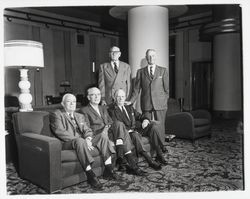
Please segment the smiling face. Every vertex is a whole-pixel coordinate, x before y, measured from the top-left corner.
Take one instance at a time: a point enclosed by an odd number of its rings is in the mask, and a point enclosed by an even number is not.
[[[146,59],[149,65],[154,65],[156,62],[156,52],[152,49],[153,50],[148,50],[146,54]]]
[[[115,98],[116,104],[119,106],[123,106],[126,98],[125,93],[122,89],[119,89],[116,93]]]
[[[76,109],[76,97],[74,95],[70,94],[66,94],[63,98],[62,104],[65,110],[69,113],[73,113]]]
[[[98,105],[100,103],[101,99],[101,94],[99,89],[95,87],[94,88],[90,88],[88,91],[88,99],[92,105]]]
[[[111,60],[114,61],[118,61],[121,55],[120,49],[119,48],[114,46],[114,47],[111,48],[109,54]]]

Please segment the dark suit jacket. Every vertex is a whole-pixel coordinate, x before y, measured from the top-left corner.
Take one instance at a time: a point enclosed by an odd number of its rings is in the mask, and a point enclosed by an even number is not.
[[[118,73],[116,74],[111,64],[112,63],[105,63],[100,65],[99,73],[98,86],[101,92],[102,99],[104,99],[105,100],[107,104],[111,104],[113,102],[114,92],[118,89],[122,88],[125,92],[127,97],[129,97],[131,88],[131,70],[130,66],[126,63],[119,60],[119,64]]]
[[[130,100],[133,103],[136,99],[137,98],[140,91],[141,91],[141,107],[142,111],[149,111],[153,109],[156,110],[162,110],[167,109],[167,104],[169,96],[169,78],[167,69],[163,67],[157,66],[156,66],[153,79],[152,80],[148,72],[148,68],[147,66],[143,68],[138,70],[137,73],[135,81],[135,86],[132,94]]]
[[[85,138],[90,136],[91,138],[93,134],[93,132],[85,119],[84,115],[75,112],[74,115],[76,122],[80,131],[81,135],[75,132],[75,128],[73,123],[66,111],[63,109],[61,110],[55,110],[57,111],[51,113],[50,116],[50,122],[51,128],[52,130],[59,139],[65,142],[69,141],[78,137],[82,137]]]
[[[105,106],[99,106],[99,109],[101,116],[94,110],[90,104],[87,105],[87,106],[80,109],[80,112],[83,113],[86,118],[87,122],[90,124],[90,128],[93,130],[94,134],[98,134],[102,132],[102,131],[106,125],[110,125],[114,122],[113,121],[109,115],[107,110]]]
[[[125,107],[129,116],[129,120],[126,116],[116,104],[112,104],[114,105],[110,106],[109,110],[108,110],[112,119],[115,121],[117,120],[123,122],[128,130],[133,129],[131,130],[136,130],[140,131],[142,129],[141,127],[141,123],[142,123],[144,119],[148,119],[150,121],[149,119],[145,117],[137,111],[134,109],[132,105],[126,106]]]

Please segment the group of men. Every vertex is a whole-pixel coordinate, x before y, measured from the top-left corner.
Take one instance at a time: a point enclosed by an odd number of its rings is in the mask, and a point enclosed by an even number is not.
[[[163,155],[166,150],[164,146],[165,124],[165,119],[167,107],[168,93],[168,74],[166,69],[155,64],[156,58],[156,52],[152,49],[147,50],[146,55],[148,66],[138,70],[135,82],[134,88],[131,90],[131,70],[129,65],[119,60],[121,53],[119,48],[115,46],[110,49],[110,54],[111,62],[100,65],[98,87],[92,87],[88,89],[87,94],[89,104],[76,113],[76,97],[72,94],[65,94],[62,99],[62,103],[63,109],[57,110],[51,114],[50,121],[52,130],[57,137],[61,140],[63,149],[74,149],[82,167],[86,172],[87,179],[90,185],[96,189],[101,189],[102,185],[93,171],[91,166],[94,160],[91,154],[94,147],[98,149],[103,158],[105,167],[103,174],[103,178],[117,180],[121,180],[121,176],[116,173],[112,165],[112,155],[116,153],[116,159],[115,163],[119,171],[125,171],[132,174],[142,176],[146,175],[145,171],[141,170],[137,164],[137,156],[142,155],[148,163],[150,167],[156,170],[160,170],[162,165],[168,164]],[[156,151],[156,158],[155,160],[148,154],[144,148],[142,140],[142,136],[148,137],[152,148]],[[136,111],[132,106],[141,91],[141,104],[142,114]],[[159,124],[155,121],[155,120],[159,120]]]

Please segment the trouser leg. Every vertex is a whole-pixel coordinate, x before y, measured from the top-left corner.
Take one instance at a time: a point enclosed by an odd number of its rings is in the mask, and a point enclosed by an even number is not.
[[[84,170],[85,170],[87,166],[92,164],[94,161],[94,160],[89,151],[87,147],[87,145],[86,141],[82,138],[77,138],[73,140],[68,142],[64,142],[63,145],[63,149],[73,149],[75,150],[79,161]]]
[[[143,111],[143,114],[147,117],[152,120],[156,120],[159,121],[159,128],[160,138],[163,144],[164,142],[165,144],[165,124],[167,109],[165,109],[163,110],[146,111]]]
[[[125,126],[122,122],[116,121],[115,121],[112,126],[111,128],[112,132],[112,135],[114,143],[116,143],[116,140],[121,139],[123,142],[123,149],[124,153],[128,152],[128,151],[132,150],[133,147],[132,142],[132,141],[127,130]]]
[[[115,151],[111,144],[109,139],[108,136],[108,135],[101,133],[93,137],[92,141],[92,145],[96,147],[100,152],[103,157],[104,161],[106,161],[111,155],[115,153]]]
[[[142,139],[139,133],[135,132],[130,132],[129,135],[130,133],[130,137],[135,147],[136,152],[137,156],[142,153],[146,151],[145,150],[143,146]]]

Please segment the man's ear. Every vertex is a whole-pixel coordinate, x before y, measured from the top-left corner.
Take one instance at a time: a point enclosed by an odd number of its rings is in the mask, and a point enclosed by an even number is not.
[[[90,102],[90,98],[89,95],[87,95],[87,98]]]

